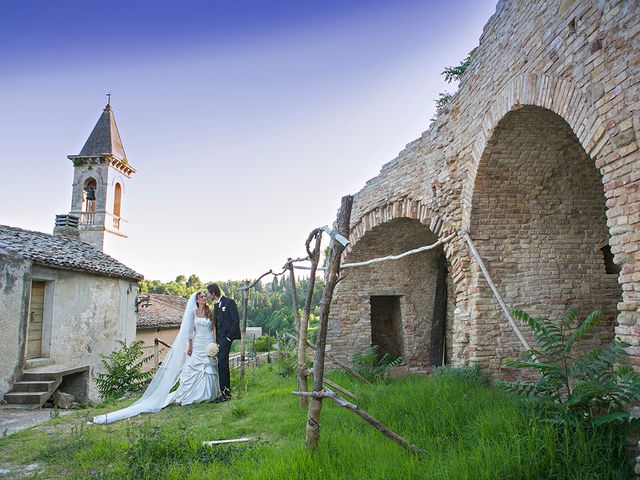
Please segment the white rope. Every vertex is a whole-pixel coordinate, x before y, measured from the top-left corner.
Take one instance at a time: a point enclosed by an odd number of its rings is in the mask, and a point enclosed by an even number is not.
[[[428,245],[411,250],[398,255],[393,255],[384,257],[376,258],[367,261],[359,262],[349,263],[341,265],[341,268],[352,268],[356,267],[367,266],[373,264],[391,260],[396,260],[411,255],[436,248],[452,239],[456,236],[455,232],[431,245]]]

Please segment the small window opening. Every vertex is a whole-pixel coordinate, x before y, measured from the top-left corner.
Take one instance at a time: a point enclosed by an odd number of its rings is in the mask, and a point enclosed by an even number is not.
[[[614,257],[611,251],[611,247],[607,244],[600,249],[603,255],[605,266],[605,270],[607,274],[619,274],[622,268],[614,262]]]

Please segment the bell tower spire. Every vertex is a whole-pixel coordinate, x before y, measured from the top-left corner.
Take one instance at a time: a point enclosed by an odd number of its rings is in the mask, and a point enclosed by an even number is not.
[[[115,119],[114,113],[110,103],[111,94],[107,94],[108,102],[79,154],[67,156],[74,164],[74,176],[71,209],[70,213],[79,217],[80,239],[107,253],[111,250],[110,246],[127,237],[123,227],[126,222],[123,216],[124,199],[128,181],[136,171],[128,162]]]

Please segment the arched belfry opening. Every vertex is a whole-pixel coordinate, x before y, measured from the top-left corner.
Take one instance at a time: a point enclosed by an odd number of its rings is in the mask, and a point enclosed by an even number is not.
[[[113,210],[114,224],[114,228],[119,228],[121,213],[122,188],[121,183],[116,183],[114,189],[114,199]]]
[[[329,329],[329,340],[333,353],[347,359],[354,353],[364,351],[372,345],[378,345],[381,354],[401,355],[409,367],[422,368],[446,363],[451,355],[451,339],[453,307],[453,290],[448,279],[447,261],[442,246],[400,259],[344,270],[344,278],[338,285],[338,300],[332,307],[332,318]],[[437,242],[439,238],[417,219],[403,218],[394,219],[372,228],[355,244],[344,263],[367,261],[374,258],[403,253],[410,250]]]
[[[483,153],[475,179],[470,224],[470,233],[508,307],[557,319],[570,305],[576,305],[583,315],[596,308],[604,311],[607,320],[590,336],[592,345],[600,344],[613,338],[617,303],[622,298],[616,266],[610,253],[604,192],[600,173],[565,120],[549,110],[533,106],[526,106],[506,114],[498,124]],[[503,359],[517,357],[522,350],[520,343],[505,321],[483,277],[476,270],[473,310],[478,331],[478,348],[482,363],[495,371],[499,369]]]
[[[84,225],[93,225],[95,220],[97,193],[98,188],[96,178],[90,177],[85,180],[83,188],[83,202],[81,216],[82,214],[81,223]]]

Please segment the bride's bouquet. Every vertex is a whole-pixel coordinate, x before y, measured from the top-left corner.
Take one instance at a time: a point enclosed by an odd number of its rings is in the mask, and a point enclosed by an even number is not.
[[[207,355],[210,357],[214,358],[218,355],[219,347],[216,343],[210,343],[207,348]]]

